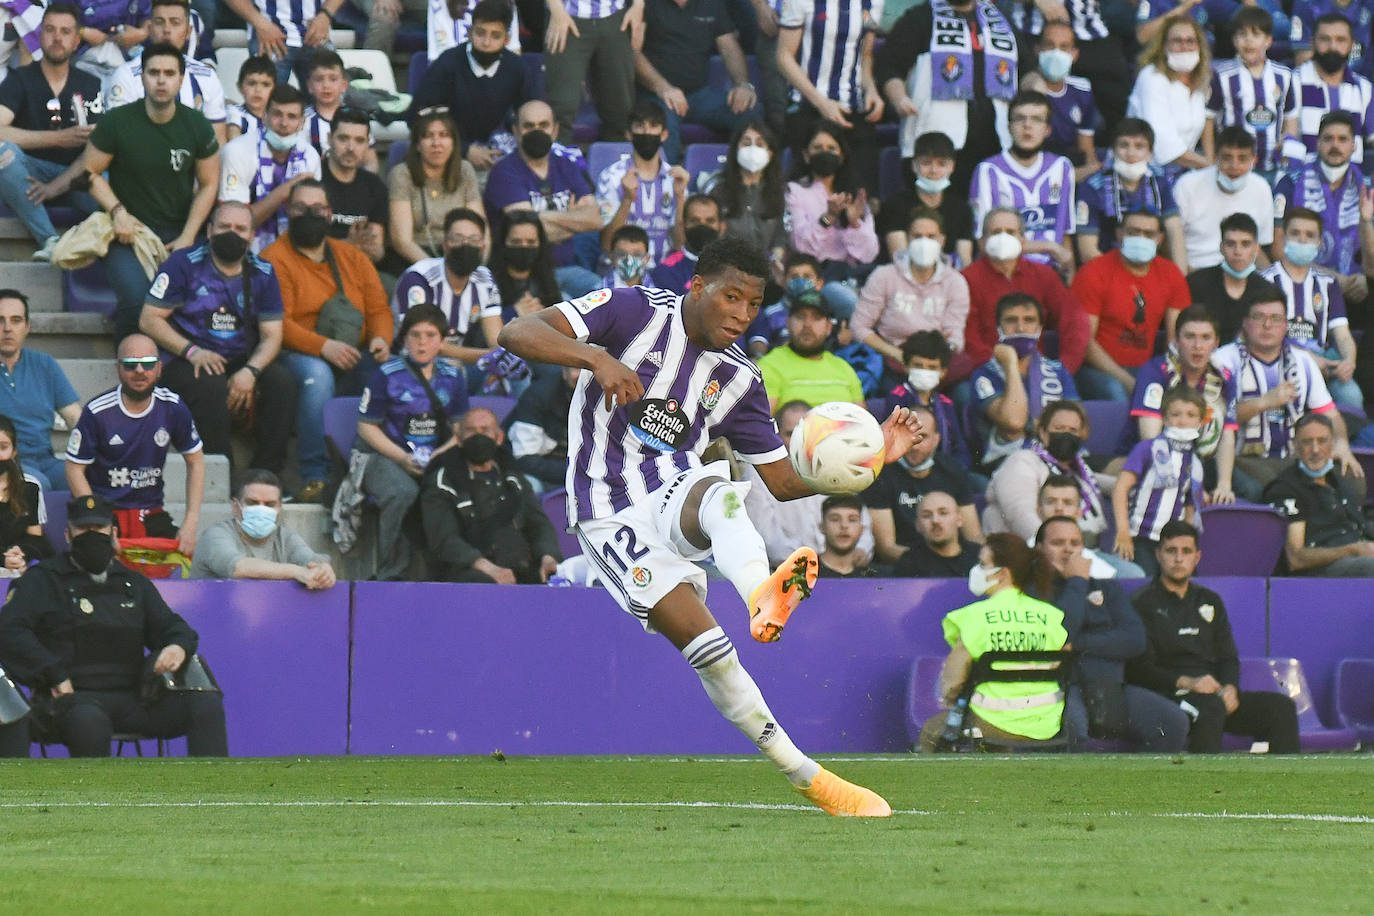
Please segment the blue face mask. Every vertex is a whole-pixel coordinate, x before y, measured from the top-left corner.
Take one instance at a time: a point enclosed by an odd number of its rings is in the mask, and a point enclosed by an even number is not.
[[[297,139],[297,134],[290,135],[284,137],[269,129],[264,129],[264,137],[269,147],[278,152],[286,151],[291,149],[296,145]]]
[[[1127,261],[1137,264],[1145,264],[1151,262],[1157,254],[1157,244],[1155,240],[1139,236],[1127,236],[1122,239],[1121,246],[1121,254]]]
[[[1253,261],[1244,269],[1239,271],[1232,268],[1224,258],[1220,265],[1225,274],[1236,279],[1245,279],[1256,270],[1256,266]]]
[[[1297,266],[1307,266],[1315,260],[1319,252],[1319,246],[1315,243],[1302,243],[1292,240],[1286,240],[1284,247],[1284,255]]]
[[[245,535],[251,538],[258,539],[267,537],[275,531],[277,524],[278,510],[270,506],[256,505],[247,505],[242,507],[242,516],[240,522],[240,526]]]
[[[946,177],[941,179],[932,179],[917,175],[916,183],[918,190],[931,194],[940,193],[947,189],[951,183],[950,177]]]
[[[1299,461],[1298,466],[1303,473],[1313,479],[1318,479],[1323,477],[1333,469],[1334,465],[1334,459],[1329,458],[1321,468],[1314,470],[1309,467],[1304,463]]]
[[[1064,79],[1070,72],[1073,62],[1073,57],[1071,53],[1060,49],[1048,49],[1039,53],[1038,61],[1040,70],[1047,80],[1054,82],[1058,82]]]

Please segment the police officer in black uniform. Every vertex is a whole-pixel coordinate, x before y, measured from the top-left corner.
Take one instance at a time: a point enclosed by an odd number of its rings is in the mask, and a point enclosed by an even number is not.
[[[171,610],[149,580],[114,560],[117,545],[112,507],[100,496],[82,496],[68,503],[68,552],[38,564],[17,581],[0,611],[0,664],[11,677],[30,688],[31,712],[27,717],[0,727],[0,756],[28,756],[31,739],[65,744],[73,757],[109,757],[113,732],[129,732],[168,738],[185,735],[191,756],[228,756],[222,697],[216,692],[166,692],[154,697],[145,695],[146,648],[152,654],[151,671],[156,675],[179,671],[197,649],[198,635],[182,618]]]
[[[1220,595],[1190,581],[1200,559],[1197,528],[1177,519],[1163,526],[1156,552],[1160,570],[1158,576],[1131,599],[1147,630],[1147,651],[1127,664],[1127,680],[1173,699],[1194,719],[1189,735],[1188,750],[1195,753],[1221,752],[1223,733],[1241,734],[1269,742],[1270,753],[1300,753],[1300,743],[1296,707],[1291,697],[1272,691],[1239,691],[1239,658],[1226,611]]]
[[[485,408],[473,408],[460,420],[457,446],[436,453],[421,488],[419,503],[432,573],[439,581],[511,584],[541,584],[556,570],[560,555],[556,533],[525,477],[513,468],[501,447],[504,437],[494,413]]]

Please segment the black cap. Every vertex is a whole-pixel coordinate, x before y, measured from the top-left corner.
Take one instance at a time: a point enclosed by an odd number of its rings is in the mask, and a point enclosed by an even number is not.
[[[67,520],[69,526],[76,527],[89,525],[110,526],[114,524],[114,511],[112,506],[103,498],[97,494],[72,498],[67,505]]]
[[[827,318],[834,318],[831,308],[822,295],[819,290],[810,290],[799,295],[788,293],[785,297],[788,313],[790,314],[801,308],[811,308],[818,311]]]

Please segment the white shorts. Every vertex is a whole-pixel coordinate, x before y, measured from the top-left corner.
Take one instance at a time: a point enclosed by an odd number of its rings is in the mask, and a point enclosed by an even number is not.
[[[647,632],[655,632],[648,620],[649,611],[678,585],[684,582],[691,584],[703,602],[706,598],[707,576],[696,563],[710,555],[710,548],[697,548],[684,537],[680,525],[681,511],[687,497],[699,480],[714,478],[730,482],[729,462],[718,461],[704,466],[687,470],[668,481],[645,500],[604,518],[578,522],[576,528],[586,556],[596,568],[600,580],[622,608],[636,618]]]

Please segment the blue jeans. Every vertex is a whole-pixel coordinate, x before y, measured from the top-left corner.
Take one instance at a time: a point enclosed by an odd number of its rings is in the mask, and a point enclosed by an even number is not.
[[[1362,409],[1364,405],[1363,393],[1353,378],[1348,381],[1343,381],[1332,375],[1326,382],[1330,395],[1337,405]],[[1329,360],[1338,361],[1342,359],[1341,353],[1333,346],[1329,346],[1322,355]]]
[[[560,293],[567,299],[572,299],[580,297],[604,286],[602,278],[593,271],[579,265],[574,264],[555,268],[555,277],[560,289]]]
[[[68,489],[65,474],[65,460],[55,456],[50,449],[36,455],[22,455],[22,465],[25,472],[38,480],[43,491]]]
[[[663,151],[669,163],[682,164],[681,122],[685,122],[702,125],[729,134],[750,121],[763,118],[757,102],[752,108],[738,114],[732,112],[727,101],[728,90],[710,85],[706,85],[686,95],[689,110],[684,118],[665,108],[666,124],[669,136],[663,145]],[[661,100],[646,91],[641,91],[641,96],[652,99],[662,107]]]
[[[324,359],[299,352],[282,350],[281,358],[300,386],[297,416],[297,442],[298,460],[302,482],[328,479],[329,464],[324,435],[324,405],[335,396],[358,394],[378,365],[365,350],[358,363],[348,372],[339,372]]]
[[[1109,549],[1111,545],[1100,545],[1100,549],[1096,550],[1095,554],[1104,562],[1115,570],[1119,579],[1126,579],[1147,578],[1145,571],[1140,565],[1122,558]]]
[[[1124,402],[1130,402],[1132,392],[1126,390],[1120,381],[1108,373],[1093,367],[1083,365],[1075,377],[1081,400],[1102,400]],[[1126,369],[1127,373],[1135,374],[1130,369]]]
[[[113,319],[116,342],[137,331],[142,308],[152,281],[143,268],[132,247],[116,241],[112,241],[104,261],[107,275],[107,281],[116,298],[116,309]],[[158,235],[165,244],[177,236],[176,231]]]
[[[308,68],[310,60],[316,51],[324,49],[333,49],[332,42],[327,40],[318,46],[286,46],[287,56],[275,62],[277,67],[277,84],[284,84],[288,82],[291,75],[294,71],[301,87],[308,85]],[[250,55],[256,56],[260,53],[256,33],[249,42]],[[301,26],[301,35],[309,27],[308,22]]]
[[[0,198],[15,214],[35,241],[41,246],[50,238],[58,234],[44,206],[30,201],[26,195],[30,177],[42,182],[50,181],[65,171],[67,166],[31,156],[11,142],[0,142]],[[98,209],[96,202],[86,192],[70,191],[51,202],[74,207],[82,218]]]

